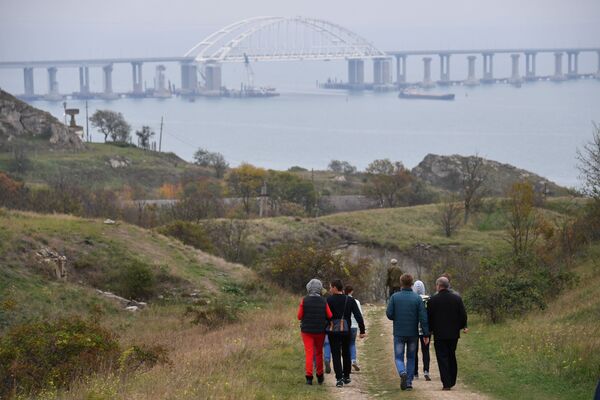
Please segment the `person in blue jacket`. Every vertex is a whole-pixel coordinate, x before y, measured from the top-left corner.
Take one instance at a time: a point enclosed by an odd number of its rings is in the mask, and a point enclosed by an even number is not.
[[[413,280],[412,275],[404,273],[400,278],[401,286],[401,290],[393,294],[390,298],[388,303],[386,312],[387,318],[393,321],[394,350],[395,356],[395,364],[401,380],[400,384],[401,390],[412,390],[412,383],[415,371],[415,357],[419,335],[419,323],[421,326],[425,344],[429,344],[429,329],[427,315],[422,299],[419,295],[412,290]],[[406,353],[406,364],[404,359]]]

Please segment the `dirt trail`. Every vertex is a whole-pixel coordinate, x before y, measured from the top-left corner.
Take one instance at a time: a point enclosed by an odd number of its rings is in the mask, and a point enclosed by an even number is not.
[[[439,371],[435,355],[433,344],[430,345],[431,352],[430,373],[432,381],[426,381],[421,374],[420,379],[413,381],[413,392],[400,392],[399,377],[397,398],[416,399],[449,400],[491,400],[489,396],[473,391],[460,380],[460,370],[457,385],[450,391],[442,391],[442,386],[439,376]],[[352,372],[352,384],[341,388],[336,388],[333,372],[326,376],[326,384],[337,399],[359,400],[376,398],[380,395],[368,395],[369,364],[362,363],[360,372]],[[387,363],[390,370],[396,371],[393,356],[393,344],[391,336],[393,322],[386,319],[384,309],[378,306],[379,310],[369,313],[372,317],[377,316],[379,324],[369,324],[367,320],[367,327],[382,327],[381,330],[371,330],[368,335],[389,336],[389,340],[385,340],[386,353],[390,356],[381,361]],[[365,340],[357,340],[357,354],[362,354],[365,341],[370,340],[368,336]],[[381,393],[386,398],[396,398],[394,394],[385,391]],[[422,363],[422,357],[420,357],[420,363]]]

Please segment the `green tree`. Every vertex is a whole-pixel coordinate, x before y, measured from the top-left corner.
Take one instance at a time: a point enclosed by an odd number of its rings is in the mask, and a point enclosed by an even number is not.
[[[252,206],[252,199],[256,198],[260,193],[260,189],[267,176],[266,170],[259,168],[247,163],[243,163],[239,167],[231,169],[226,177],[226,181],[230,191],[234,195],[240,197],[246,215],[250,214]]]
[[[328,170],[346,175],[351,175],[357,172],[357,168],[346,161],[335,160],[331,160],[331,161],[328,166]]]
[[[104,136],[104,140],[106,143],[108,136],[115,142],[128,142],[130,135],[131,127],[126,121],[121,113],[109,110],[97,110],[90,118],[93,127],[97,128]]]
[[[401,162],[392,162],[388,159],[378,159],[369,164],[366,170],[367,174],[367,184],[365,187],[365,194],[370,197],[377,199],[381,207],[394,207],[400,204],[410,191],[410,185],[413,179],[409,171],[405,168]]]
[[[204,167],[211,168],[215,171],[215,177],[219,179],[223,177],[229,165],[222,154],[217,152],[211,152],[205,149],[201,148],[195,152],[193,157],[196,164]]]
[[[155,132],[151,130],[149,126],[142,126],[142,129],[135,132],[138,139],[139,146],[145,149],[148,149],[150,144],[150,138],[154,136]]]
[[[309,181],[289,172],[280,172],[271,170],[268,174],[268,194],[273,207],[278,207],[284,202],[291,202],[299,205],[307,212],[311,211],[315,204],[317,196],[313,184]]]

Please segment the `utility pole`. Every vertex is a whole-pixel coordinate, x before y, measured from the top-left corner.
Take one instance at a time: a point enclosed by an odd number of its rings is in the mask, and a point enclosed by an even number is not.
[[[85,103],[86,109],[86,129],[87,141],[90,142],[91,142],[91,137],[89,131],[89,126],[88,109],[88,101],[87,99]]]
[[[159,135],[159,152],[161,152],[162,146],[162,141],[163,123],[163,116],[161,116],[160,134]]]

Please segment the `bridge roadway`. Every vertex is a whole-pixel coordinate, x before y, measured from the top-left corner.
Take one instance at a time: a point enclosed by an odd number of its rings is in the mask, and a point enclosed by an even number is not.
[[[561,47],[555,48],[460,49],[446,50],[405,50],[381,52],[389,57],[373,56],[374,75],[373,84],[366,84],[364,77],[364,59],[348,58],[348,82],[324,87],[329,87],[354,89],[399,87],[416,84],[426,88],[438,85],[450,85],[460,83],[472,86],[484,83],[508,82],[519,86],[523,81],[549,79],[536,75],[536,55],[540,53],[553,53],[555,60],[555,72],[549,78],[556,81],[571,79],[594,77],[600,79],[600,47]],[[133,90],[126,95],[141,97],[149,95],[142,79],[142,64],[147,63],[179,63],[181,67],[181,87],[176,92],[183,94],[219,93],[221,86],[221,63],[198,63],[192,55],[188,57],[143,57],[29,61],[0,61],[0,69],[24,69],[24,98],[36,98],[43,97],[49,100],[60,100],[65,97],[58,92],[57,68],[79,68],[80,88],[79,92],[73,93],[73,97],[84,98],[98,97],[112,100],[121,96],[112,91],[112,72],[114,64],[132,64]],[[450,79],[450,55],[468,55],[468,78],[460,81]],[[512,61],[512,72],[510,77],[499,79],[493,76],[493,55],[502,53],[510,54]],[[417,83],[408,83],[406,79],[406,59],[410,56],[423,56],[423,80]],[[167,97],[173,93],[174,87],[166,87],[165,70],[164,66],[157,66],[154,89],[150,91],[152,96]],[[585,52],[593,52],[598,54],[598,70],[590,73],[578,73],[578,55]],[[33,72],[34,68],[46,68],[48,72],[48,93],[42,96],[34,94],[34,85]],[[90,92],[89,67],[101,67],[103,71],[103,91],[99,93]],[[431,55],[438,55],[440,59],[440,80],[434,81],[431,76]],[[475,69],[476,55],[481,55],[483,62],[483,73],[481,79],[476,78]],[[521,76],[519,72],[519,57],[525,55],[525,75]],[[396,79],[393,83],[391,68],[394,57],[396,61]],[[567,72],[563,73],[563,57],[567,55]],[[308,57],[303,59],[319,59],[328,60],[332,57],[323,56],[314,58]],[[198,65],[204,66],[204,73],[198,75]],[[199,75],[206,81],[202,86],[198,80]],[[290,54],[286,54],[280,59],[290,59]],[[302,56],[298,55],[295,59],[302,60]],[[224,60],[220,62],[233,62],[230,60]]]

